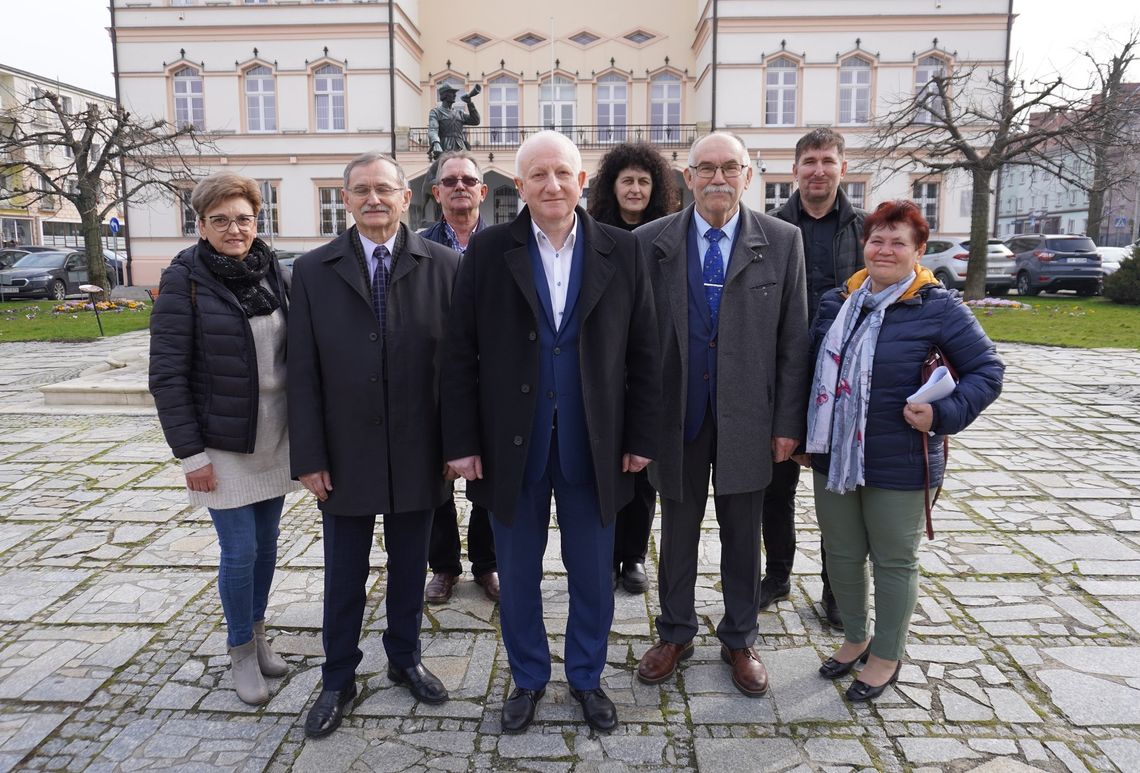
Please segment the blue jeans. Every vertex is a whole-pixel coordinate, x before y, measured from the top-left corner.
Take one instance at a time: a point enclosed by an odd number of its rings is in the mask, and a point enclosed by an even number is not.
[[[284,501],[282,496],[235,508],[209,509],[219,540],[221,554],[218,579],[219,591],[228,631],[227,642],[229,647],[241,646],[253,638],[252,623],[264,620],[268,596],[275,569],[279,523]]]

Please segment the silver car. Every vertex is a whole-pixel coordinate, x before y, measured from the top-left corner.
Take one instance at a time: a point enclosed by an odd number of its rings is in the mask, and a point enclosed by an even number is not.
[[[926,252],[921,260],[922,265],[932,271],[937,279],[948,289],[963,289],[966,282],[970,243],[968,237],[931,235],[927,242]],[[1006,295],[1013,285],[1013,253],[999,239],[988,239],[987,244],[987,262],[986,293],[992,295]]]

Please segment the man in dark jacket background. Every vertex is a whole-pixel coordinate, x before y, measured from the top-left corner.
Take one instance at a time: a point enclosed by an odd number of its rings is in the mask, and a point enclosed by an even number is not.
[[[413,233],[399,221],[412,198],[404,172],[394,160],[378,153],[365,153],[346,165],[342,198],[356,224],[328,244],[301,257],[294,266],[289,334],[288,391],[292,474],[316,496],[322,513],[324,546],[323,687],[305,722],[305,735],[318,738],[334,731],[357,693],[354,674],[363,657],[359,645],[376,514],[383,514],[387,567],[385,647],[389,680],[406,685],[416,700],[439,704],[449,699],[445,687],[420,661],[419,643],[428,545],[433,510],[446,500],[447,491],[441,446],[438,386],[442,342],[460,255]]]
[[[863,225],[867,211],[852,206],[840,186],[847,170],[844,138],[830,128],[820,128],[807,133],[797,142],[793,169],[798,188],[783,206],[768,213],[800,228],[804,245],[809,319],[814,320],[823,294],[832,288],[842,286],[850,276],[863,267]],[[773,463],[772,480],[765,493],[763,529],[763,540],[766,557],[765,574],[761,584],[761,610],[789,595],[792,567],[795,554],[795,494],[799,479],[799,464],[792,460]],[[828,623],[842,629],[842,620],[828,581],[824,548],[820,543],[823,589],[821,601]]]

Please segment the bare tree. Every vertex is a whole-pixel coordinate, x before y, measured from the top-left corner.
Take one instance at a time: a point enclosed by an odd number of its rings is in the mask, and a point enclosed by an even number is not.
[[[140,201],[164,191],[177,192],[177,183],[196,176],[194,161],[204,150],[214,148],[199,131],[189,126],[177,127],[163,120],[139,119],[119,105],[106,106],[92,101],[78,111],[70,111],[70,102],[54,92],[40,92],[0,116],[0,158],[6,160],[0,172],[8,177],[7,190],[0,190],[0,203],[16,201],[24,207],[52,196],[71,202],[79,213],[91,281],[102,287],[108,287],[102,248],[102,220],[123,201]],[[52,149],[63,149],[63,153],[52,153]]]
[[[984,297],[993,175],[1006,165],[1035,167],[1083,189],[1088,187],[1088,176],[1082,174],[1082,167],[1091,164],[1090,138],[1095,137],[1114,107],[1106,102],[1094,100],[1092,91],[1069,88],[1060,76],[1048,81],[1025,81],[1007,74],[1002,68],[971,66],[936,73],[923,89],[899,99],[886,114],[878,116],[868,138],[869,158],[862,164],[879,168],[891,174],[918,169],[930,176],[959,170],[971,176],[972,189],[970,249],[965,296],[971,299]]]

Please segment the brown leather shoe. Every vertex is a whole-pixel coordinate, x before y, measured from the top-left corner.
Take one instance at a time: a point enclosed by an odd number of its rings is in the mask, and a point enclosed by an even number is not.
[[[492,571],[475,578],[475,582],[483,588],[486,597],[493,603],[498,603],[500,599],[500,585],[497,571]]]
[[[693,652],[693,645],[692,641],[681,644],[663,641],[657,641],[642,657],[639,663],[637,674],[638,680],[645,684],[657,684],[669,678],[676,670],[679,661],[689,658]]]
[[[425,600],[429,603],[437,604],[446,602],[450,599],[454,587],[458,579],[456,575],[445,573],[433,573],[432,577],[425,589]]]
[[[751,697],[760,697],[768,691],[769,682],[767,670],[751,647],[732,650],[722,644],[721,655],[722,659],[731,666],[733,683],[744,695]]]

